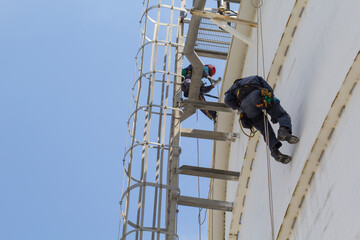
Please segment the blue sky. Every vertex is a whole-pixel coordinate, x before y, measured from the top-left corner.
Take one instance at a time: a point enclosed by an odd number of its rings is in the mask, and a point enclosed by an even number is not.
[[[113,0],[63,0],[59,1],[37,0],[0,0],[0,156],[1,160],[0,177],[0,239],[8,240],[29,239],[116,239],[119,219],[119,206],[122,178],[121,160],[126,139],[126,130],[125,126],[130,98],[129,94],[133,78],[134,62],[134,58],[138,45],[139,27],[129,27],[129,22],[138,23],[139,11],[139,2],[126,4],[127,10],[133,13],[124,15],[123,1]]]
[[[127,138],[126,124],[134,75],[134,58],[139,46],[139,19],[142,7],[140,1],[96,0],[0,0],[0,157],[1,161],[0,174],[0,239],[9,240],[32,239],[40,240],[103,239],[117,239],[122,178],[122,159]],[[185,208],[179,220],[179,231],[183,239],[193,239],[197,236],[197,209]],[[192,164],[196,165],[194,155]],[[204,186],[209,185],[206,179]]]

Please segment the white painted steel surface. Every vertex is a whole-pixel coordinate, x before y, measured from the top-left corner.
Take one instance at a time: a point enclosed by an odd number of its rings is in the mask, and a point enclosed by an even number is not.
[[[359,155],[360,157],[360,149],[358,146],[358,142],[360,115],[358,104],[360,101],[360,92],[358,87],[354,93],[333,135],[327,150],[323,157],[325,161],[319,167],[318,171],[314,176],[310,190],[304,202],[294,230],[294,234],[293,239],[307,239],[311,240],[322,239],[360,239],[360,230],[359,226],[360,218],[360,208],[358,204],[360,200],[360,191],[357,184],[360,180],[359,170],[360,166]]]
[[[272,172],[275,224],[276,236],[283,221],[285,213],[303,168],[330,108],[360,48],[360,16],[358,12],[360,8],[360,2],[356,0],[340,1],[321,1],[309,0],[298,24],[281,71],[275,92],[284,107],[292,117],[294,134],[302,138],[296,146],[285,143],[281,150],[285,153],[293,155],[293,161],[286,166],[272,160]],[[331,139],[312,181],[293,229],[290,239],[360,239],[360,208],[357,203],[360,197],[360,191],[357,187],[360,151],[358,145],[360,133],[359,123],[360,117],[359,109],[360,93],[358,84],[355,88],[338,123]],[[270,222],[268,200],[265,144],[261,137],[256,153],[246,197],[239,239],[270,239]],[[262,8],[266,76],[269,71],[290,14],[296,1],[266,0]],[[241,138],[232,144],[230,152],[220,152],[222,148],[217,148],[217,155],[229,156],[229,163],[223,162],[229,170],[240,171],[248,142],[246,136]],[[256,52],[249,48],[242,76],[256,75]],[[237,182],[227,182],[226,201],[234,201],[237,187]],[[234,120],[224,115],[222,125],[234,125],[233,132],[239,132],[237,118]],[[228,240],[232,213],[226,213],[224,238]],[[241,72],[238,67],[229,61],[226,71],[228,76]],[[237,49],[243,56],[244,48],[239,47],[241,43],[233,41],[232,50]],[[228,86],[234,79],[224,78],[224,85]],[[223,232],[223,226],[211,226],[217,231]],[[252,39],[256,40],[256,32],[253,31]]]
[[[243,71],[243,67],[245,63],[245,59],[247,52],[247,45],[241,41],[233,37],[231,50],[228,55],[228,59],[226,65],[227,66],[224,74],[221,92],[222,102],[224,93],[231,85],[234,79],[241,76]],[[217,211],[209,211],[208,224],[209,230],[208,235],[211,240],[223,239],[227,233],[225,232],[228,225],[225,220],[228,213]],[[220,169],[235,169],[228,165],[229,154],[231,154],[230,149],[230,143],[215,141],[213,145],[213,150],[212,167]],[[218,121],[215,127],[216,131],[227,131],[240,132],[240,129],[235,127],[239,126],[234,121],[234,115],[227,113],[218,113]],[[213,187],[212,195],[214,199],[218,199],[225,200],[228,193],[226,186],[227,186],[226,182],[218,180],[213,180]],[[250,1],[245,1],[240,5],[238,17],[249,20],[255,20],[255,12],[251,5]],[[236,30],[247,36],[251,36],[251,28],[241,25],[237,25]],[[245,138],[242,135],[241,138]]]

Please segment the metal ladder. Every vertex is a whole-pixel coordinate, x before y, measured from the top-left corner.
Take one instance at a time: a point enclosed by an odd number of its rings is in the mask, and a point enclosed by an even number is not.
[[[223,103],[202,101],[197,99],[199,92],[199,86],[191,88],[189,98],[185,100],[181,100],[181,65],[177,64],[177,72],[179,76],[175,78],[173,101],[174,108],[180,108],[183,110],[174,112],[172,119],[172,127],[170,137],[170,146],[174,146],[169,155],[168,170],[168,186],[179,187],[179,175],[186,175],[210,178],[211,179],[219,179],[229,181],[238,181],[240,173],[221,169],[207,168],[187,165],[179,166],[179,155],[181,154],[180,141],[181,137],[208,139],[218,141],[227,141],[234,142],[239,137],[239,133],[233,133],[210,131],[195,129],[181,128],[181,122],[194,114],[197,109],[206,110],[211,110],[221,112],[233,112],[230,108]],[[177,205],[232,212],[233,208],[233,202],[222,201],[204,198],[199,198],[179,195],[179,191],[169,189],[167,192],[167,211],[166,226],[169,232],[175,232],[176,228],[176,216],[178,212]],[[195,42],[198,36],[186,36],[185,49],[189,41],[194,51]],[[175,59],[181,59],[182,53],[186,53],[180,43],[177,51],[178,57]],[[184,35],[178,34],[179,43],[183,41]],[[194,68],[193,77],[200,70],[193,66]],[[196,16],[194,20],[199,22],[194,24],[196,25],[202,20]],[[194,28],[191,21],[189,29]],[[175,237],[169,236],[169,240],[175,239]],[[203,8],[201,4],[195,7]],[[199,81],[195,80],[197,86]],[[216,58],[224,59],[220,56]],[[212,55],[217,54],[213,52]]]

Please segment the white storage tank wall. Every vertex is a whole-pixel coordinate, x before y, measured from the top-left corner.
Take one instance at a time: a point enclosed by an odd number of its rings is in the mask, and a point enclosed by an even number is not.
[[[276,1],[265,1],[262,10],[263,28],[263,32],[265,40],[264,44],[265,52],[265,71],[269,70],[272,60],[272,58],[276,52],[282,34],[295,1],[284,1],[278,0]],[[259,198],[257,205],[253,205],[257,210],[261,210],[260,215],[252,213],[251,212],[258,227],[259,225],[265,226],[269,219],[268,215],[266,179],[267,179],[266,172],[266,161],[265,148],[260,145],[265,145],[261,137],[258,148],[256,160],[254,162],[254,169],[258,170],[261,176],[256,176],[255,180],[259,181],[260,190],[257,186],[257,183],[253,182],[256,187],[250,186],[246,199],[246,205],[241,230],[249,228],[245,225],[248,223],[252,224],[252,221],[247,221],[248,204],[250,200],[249,195],[252,195],[252,190],[256,191],[254,196]],[[240,171],[241,169],[248,141],[247,137],[241,133],[238,121],[238,115],[235,119],[233,132],[240,132],[241,135],[239,140],[232,144],[230,154],[229,169]],[[257,55],[255,48],[249,48],[244,70],[243,76],[256,75],[258,70],[260,75],[262,75],[262,65],[261,61],[257,67],[256,63]],[[227,189],[227,198],[229,202],[234,200],[237,187],[237,183],[228,182]],[[226,213],[226,232],[225,239],[228,239],[229,231],[231,220],[231,213]],[[252,38],[255,43],[256,40],[256,29],[254,29]],[[259,206],[263,203],[261,203],[260,198],[266,206]],[[256,232],[260,234],[265,232],[261,230]],[[258,238],[251,238],[254,239],[262,239],[263,235]],[[268,225],[268,231],[270,231],[270,225]],[[259,162],[261,169],[257,166]],[[254,178],[251,178],[251,185]],[[252,231],[249,231],[250,235],[252,235]],[[259,59],[261,59],[261,55],[259,55]],[[249,132],[246,128],[245,132]],[[262,219],[256,219],[258,217]]]
[[[276,52],[282,34],[295,1],[286,1],[278,0],[276,1],[265,1],[262,8],[263,30],[264,37],[266,41],[264,42],[265,54],[265,71],[268,71],[272,62],[272,58]],[[243,159],[245,154],[248,141],[247,137],[241,133],[238,121],[238,115],[235,118],[233,132],[240,132],[241,135],[239,140],[232,144],[230,152],[229,169],[240,171],[243,163]],[[256,48],[249,48],[245,64],[243,76],[256,75],[258,70],[261,76],[263,71],[262,63],[256,64],[257,58],[257,52]],[[232,182],[228,182],[227,187],[227,197],[228,201],[234,201],[237,187],[237,183]],[[232,213],[226,213],[225,235],[225,239],[228,239]],[[263,189],[266,183],[266,169],[265,169],[260,179],[260,185]],[[261,166],[266,166],[266,154],[263,158],[258,156],[255,162],[256,165],[257,159],[261,159]],[[255,42],[257,37],[256,33],[256,29],[253,30],[252,40]],[[264,152],[263,149],[266,149],[260,147],[263,143],[261,137],[258,152]],[[257,197],[264,200],[266,205],[267,195],[263,196],[258,195]],[[259,221],[268,220],[268,218],[261,217]],[[261,61],[261,52],[259,52],[259,58]],[[247,222],[243,222],[242,228],[247,228],[243,226]],[[268,214],[268,210],[265,209],[265,214]],[[268,190],[261,191],[266,194]],[[248,202],[248,196],[246,199],[246,205]],[[247,217],[245,214],[243,220]],[[244,130],[249,133],[248,129]],[[277,11],[277,15],[273,13]],[[263,176],[265,180],[264,183]]]
[[[287,165],[278,164],[271,157],[275,223],[276,234],[282,222],[285,212],[306,160],[334,99],[360,47],[360,27],[356,24],[360,22],[360,2],[356,0],[340,1],[321,1],[309,0],[290,46],[275,92],[282,105],[292,117],[294,134],[302,139],[296,146],[285,143],[280,150],[293,156],[293,161]],[[359,121],[359,113],[356,106],[360,102],[359,91],[355,89],[354,95],[349,103],[337,128],[316,174],[294,230],[294,239],[353,239],[360,236],[357,224],[360,219],[360,209],[357,205],[360,193],[352,183],[356,184],[359,175],[356,171],[360,154],[356,144],[360,135],[360,128],[356,125]],[[266,151],[262,137],[257,151],[246,199],[239,239],[267,239],[270,235],[270,223],[267,186]],[[265,67],[268,72],[285,26],[295,1],[264,1],[263,10]],[[232,144],[230,155],[229,168],[240,171],[248,140],[242,135],[238,141]],[[244,70],[244,75],[256,75],[256,53],[253,49],[248,52],[247,63]],[[234,200],[237,184],[227,183],[227,197],[230,202]],[[228,213],[226,219],[226,238],[227,240],[232,213]],[[344,233],[348,228],[347,237],[333,238],[334,234]],[[234,132],[240,131],[236,121]],[[346,162],[345,166],[339,167],[341,162]],[[337,233],[336,228],[343,230]],[[324,204],[329,194],[329,200]],[[274,131],[278,128],[275,124]]]
[[[360,187],[359,189],[360,176],[359,172],[360,166],[360,154],[359,139],[360,131],[359,127],[360,115],[358,104],[360,103],[360,90],[358,85],[354,90],[351,98],[345,109],[339,122],[332,136],[317,173],[314,175],[309,192],[303,204],[299,217],[295,226],[293,239],[307,239],[311,240],[326,239],[360,239]]]

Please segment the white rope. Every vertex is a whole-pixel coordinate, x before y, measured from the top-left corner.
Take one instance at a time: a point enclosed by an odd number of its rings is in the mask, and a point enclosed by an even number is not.
[[[201,240],[201,225],[205,222],[206,216],[206,214],[204,221],[201,221],[201,211],[204,209],[200,208],[199,209],[198,215],[199,233],[199,240]],[[200,156],[199,138],[197,138],[197,165],[199,168],[200,164]],[[201,194],[200,191],[201,191],[200,184],[200,178],[198,175],[198,197],[199,199]],[[198,130],[198,111],[196,111],[196,127]]]
[[[270,161],[269,137],[268,121],[267,116],[266,109],[264,112],[264,121],[266,121],[265,127],[266,133],[266,137],[267,141],[266,145],[267,153],[267,160],[268,180],[269,201],[271,224],[272,239],[275,240],[274,221],[273,201],[272,190],[271,166]],[[262,19],[261,8],[259,8],[260,23],[261,41],[262,56],[263,70],[263,74],[265,78],[264,54],[264,43],[263,38]]]
[[[214,180],[215,179],[211,178],[210,183],[208,195],[208,199],[213,199],[214,189]],[[215,211],[211,210],[212,211],[211,218],[211,238],[208,239],[214,240],[214,212]],[[216,157],[215,159],[216,153],[216,141],[214,141],[213,153],[212,158],[214,160],[213,163],[212,168],[215,168],[216,164]]]
[[[261,39],[261,44],[262,56],[263,74],[265,80],[265,73],[264,58],[264,46],[262,26],[262,19],[261,8],[259,8],[260,25]]]
[[[269,207],[271,226],[271,234],[272,240],[275,240],[274,219],[273,203],[272,188],[271,167],[270,157],[269,140],[269,129],[266,109],[263,110],[264,118],[264,128],[265,132],[266,148],[267,164],[268,186]],[[257,39],[257,46],[259,46],[259,31],[260,33],[261,42],[262,64],[262,68],[264,79],[265,77],[265,73],[264,52],[264,45],[263,36],[262,19],[261,8],[263,4],[263,0],[260,0],[260,2],[259,6],[255,6],[251,0],[253,6],[257,8],[258,12],[257,17],[258,22]],[[259,74],[258,60],[259,58],[259,47],[257,47],[257,74]]]
[[[274,225],[274,220],[273,205],[272,188],[271,169],[270,157],[269,142],[269,128],[268,124],[267,113],[265,109],[263,110],[264,118],[264,124],[265,132],[266,146],[267,164],[268,184],[268,190],[269,204],[271,223],[271,228],[272,240],[275,240]]]
[[[256,30],[257,30],[256,39],[257,44],[256,53],[257,53],[256,56],[256,71],[258,76],[259,74],[259,35],[260,27],[258,26]],[[259,14],[257,14],[257,20],[258,24],[260,22],[259,18]],[[258,9],[257,8],[257,13],[259,13]],[[252,1],[251,1],[254,7],[255,7]]]
[[[198,218],[199,230],[199,240],[201,240],[201,226],[205,223],[207,216],[207,208],[205,211],[205,215],[203,220],[201,220],[201,213],[203,209],[204,208],[199,208]],[[200,147],[199,140],[197,137],[197,165],[199,168],[200,164]],[[199,175],[198,177],[198,198],[200,198],[201,194],[200,179]],[[196,111],[196,121],[197,119],[196,127],[198,130],[198,111]]]

